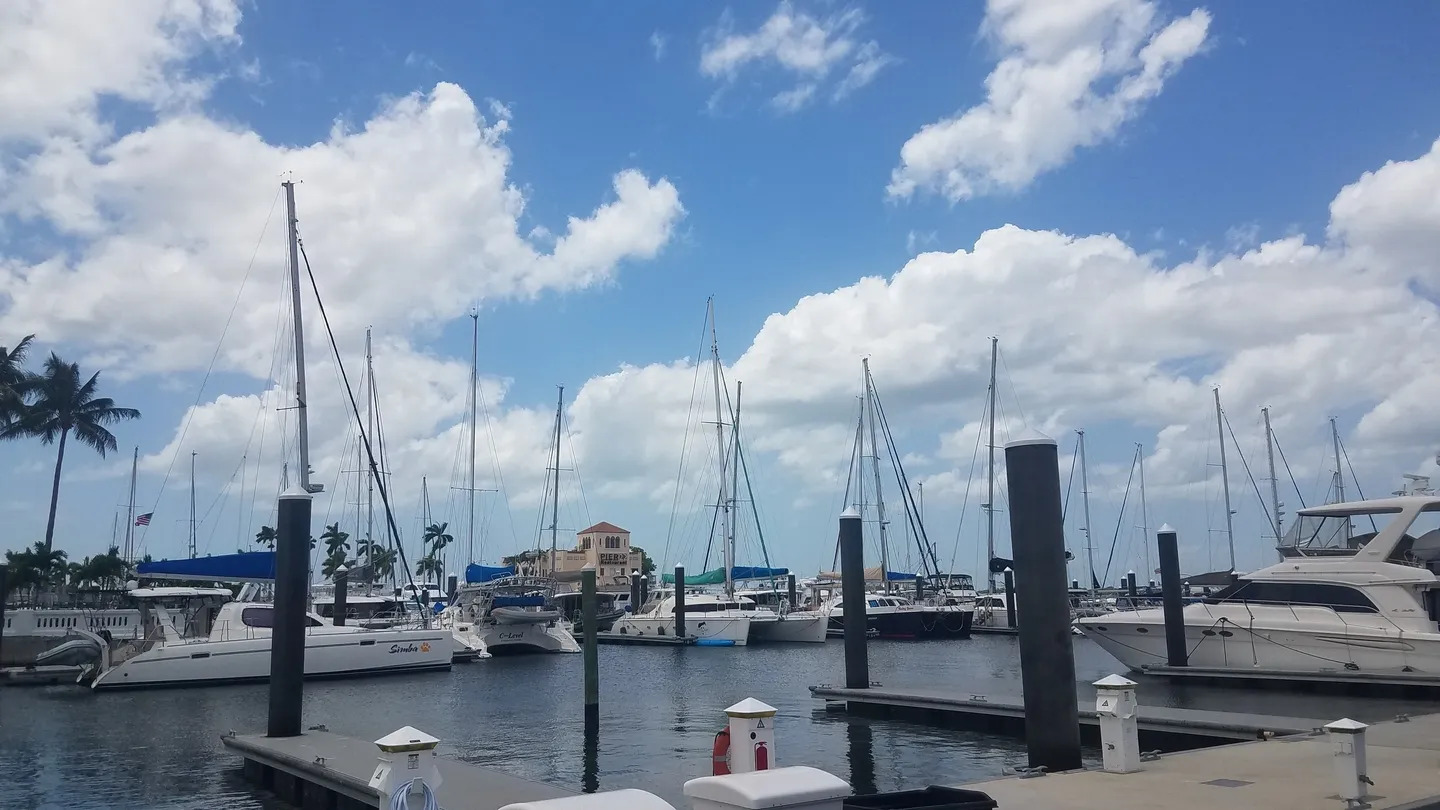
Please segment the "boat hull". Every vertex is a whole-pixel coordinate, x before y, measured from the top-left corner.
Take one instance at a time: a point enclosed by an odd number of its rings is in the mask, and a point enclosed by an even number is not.
[[[750,634],[751,620],[747,617],[718,617],[707,614],[686,615],[685,624],[686,635],[697,639],[697,643],[712,642],[728,642],[727,646],[746,646]],[[632,614],[618,619],[615,623],[613,631],[624,635],[657,636],[674,636],[674,616],[653,617],[646,615],[636,616]]]
[[[777,620],[762,622],[751,622],[751,635],[756,643],[824,643],[827,639],[828,617],[818,612],[800,612],[796,611],[782,616]]]
[[[132,688],[193,686],[269,681],[271,658],[271,637],[159,644],[100,673],[90,685],[97,690]],[[426,631],[385,631],[333,633],[313,633],[306,636],[304,675],[307,679],[357,677],[431,670],[449,670],[455,645],[450,634],[442,630]]]
[[[866,612],[867,636],[888,639],[922,639],[969,638],[973,621],[973,611],[915,607],[902,610],[882,612]],[[828,633],[832,637],[844,637],[843,615],[841,609],[835,609],[830,616]]]
[[[487,652],[493,656],[519,655],[545,653],[579,653],[580,648],[573,635],[557,621],[552,624],[527,623],[523,624],[480,623],[475,625],[477,633]]]

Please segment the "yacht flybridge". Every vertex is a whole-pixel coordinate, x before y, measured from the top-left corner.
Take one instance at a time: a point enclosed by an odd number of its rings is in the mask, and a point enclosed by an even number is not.
[[[1397,497],[1303,508],[1280,544],[1281,563],[1239,577],[1233,585],[1183,610],[1190,665],[1199,667],[1314,671],[1412,672],[1440,674],[1440,496],[1407,495]],[[1147,609],[1081,619],[1076,623],[1085,634],[1133,670],[1166,662],[1163,610]]]

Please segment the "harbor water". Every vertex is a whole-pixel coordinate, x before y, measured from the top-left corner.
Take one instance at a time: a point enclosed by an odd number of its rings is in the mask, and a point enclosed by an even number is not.
[[[681,786],[686,779],[709,774],[712,736],[724,723],[722,709],[748,696],[778,707],[777,760],[782,764],[807,764],[838,774],[863,793],[989,779],[1025,763],[1022,740],[893,721],[859,719],[828,711],[808,694],[808,685],[843,682],[843,644],[705,648],[601,647],[601,735],[587,747],[582,720],[581,656],[557,655],[496,659],[457,666],[453,672],[365,680],[310,682],[305,685],[304,723],[371,740],[407,724],[441,737],[444,755],[574,790],[642,788],[684,807]],[[239,778],[239,759],[224,750],[218,738],[229,730],[254,734],[265,730],[266,685],[96,693],[70,686],[0,689],[0,808],[278,808],[284,805],[256,794]],[[966,641],[870,642],[871,679],[890,685],[949,687],[975,695],[1019,696],[1019,650],[1013,637],[981,636]],[[1211,688],[1142,679],[1142,703],[1308,717],[1350,716],[1369,721],[1430,710],[1423,704]],[[1074,639],[1079,687],[1119,669],[1113,659],[1083,638]]]

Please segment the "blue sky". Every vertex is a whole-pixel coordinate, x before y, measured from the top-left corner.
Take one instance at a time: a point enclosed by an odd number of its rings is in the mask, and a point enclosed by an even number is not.
[[[397,343],[387,389],[417,355],[436,361],[415,399],[383,403],[387,419],[409,410],[393,441],[401,524],[413,527],[419,475],[450,486],[472,301],[481,302],[481,373],[505,391],[495,409],[498,455],[519,534],[500,530],[482,546],[490,560],[528,541],[540,474],[555,383],[585,403],[569,413],[586,499],[566,495],[564,527],[602,518],[629,527],[653,551],[675,523],[669,514],[684,425],[658,426],[688,401],[691,374],[662,366],[693,355],[707,295],[717,296],[722,359],[757,398],[753,455],[772,555],[804,572],[828,565],[859,357],[869,354],[916,478],[933,478],[932,539],[953,543],[982,391],[987,336],[997,334],[1014,380],[1006,407],[1060,438],[1064,475],[1076,427],[1088,428],[1096,541],[1108,545],[1117,517],[1135,441],[1146,444],[1152,520],[1182,527],[1191,568],[1221,563],[1201,537],[1224,520],[1215,503],[1212,381],[1241,393],[1227,408],[1250,464],[1258,464],[1258,405],[1284,410],[1280,435],[1308,498],[1324,496],[1326,417],[1336,414],[1367,490],[1384,493],[1433,456],[1433,418],[1404,415],[1440,384],[1418,356],[1392,348],[1434,338],[1433,265],[1415,266],[1413,245],[1435,245],[1440,205],[1424,182],[1440,127],[1440,61],[1432,49],[1440,11],[1428,4],[1097,2],[1087,18],[1038,3],[569,4],[565,6],[445,4],[417,11],[382,5],[211,3],[195,18],[145,10],[91,70],[56,71],[57,56],[21,47],[18,65],[35,89],[0,113],[0,167],[16,181],[0,209],[0,345],[35,330],[43,347],[105,369],[106,390],[146,416],[119,429],[121,462],[77,451],[67,462],[58,542],[75,556],[104,550],[132,445],[142,447],[141,504],[160,503],[144,548],[160,556],[182,551],[187,451],[202,453],[199,502],[218,504],[201,546],[228,552],[266,518],[240,509],[230,476],[254,419],[238,426],[215,398],[256,396],[266,388],[264,368],[225,355],[204,391],[198,388],[226,311],[244,268],[283,170],[298,172],[301,221],[323,285],[339,302],[352,374],[366,322]],[[504,122],[493,153],[457,146],[455,156],[506,155],[504,179],[525,201],[511,231],[544,255],[569,223],[616,199],[615,175],[637,169],[652,196],[615,210],[629,224],[574,243],[595,271],[520,292],[482,279],[533,272],[511,254],[414,283],[455,292],[438,302],[384,296],[420,263],[463,265],[490,248],[473,213],[496,210],[459,181],[476,167],[427,146],[405,151],[418,117],[403,115],[382,148],[360,157],[353,136],[409,97],[426,106],[452,87],[480,128]],[[1193,39],[1113,124],[1071,120],[1040,84],[1025,85],[1041,111],[995,136],[1030,145],[969,152],[968,177],[999,177],[1001,165],[1038,164],[1026,178],[969,194],[947,193],[933,174],[911,194],[887,193],[912,135],[987,104],[987,76],[1009,57],[1040,68],[1077,53],[1104,52],[1115,65],[1078,89],[1072,107],[1104,99],[1140,72],[1144,46],[1190,22]],[[52,450],[26,442],[1,445],[7,547],[29,543],[43,532]],[[16,7],[0,40],[51,31],[85,63],[89,23]],[[1268,562],[1258,502],[1237,464],[1231,480],[1245,568]],[[856,283],[895,275],[928,250],[955,301]],[[186,257],[171,276],[145,274],[109,253],[80,271],[88,250],[129,242]],[[278,214],[241,311],[279,306]],[[1215,317],[1119,294],[1200,274],[1205,294],[1177,293]],[[176,435],[197,399],[241,439]],[[61,302],[98,277],[141,296],[75,308]],[[1394,171],[1361,188],[1363,205],[1337,219],[1331,200],[1392,160]],[[345,219],[396,227],[374,246],[342,237]],[[832,48],[806,67],[787,66],[785,48],[805,45],[804,33]],[[836,98],[845,75],[868,54],[880,61],[872,80]],[[1367,308],[1353,335],[1333,313],[1348,288]],[[777,109],[776,96],[814,81],[814,98],[798,110]],[[976,570],[973,500],[956,567]],[[259,328],[226,334],[226,352],[250,339],[265,352],[273,336]],[[343,410],[312,408],[344,452]],[[196,213],[198,232],[166,227],[166,205]],[[202,173],[208,149],[218,170],[212,187],[173,180]],[[675,539],[670,561],[695,563],[696,539]],[[751,55],[706,73],[727,41]],[[1108,255],[1117,293],[1081,256]],[[1009,262],[1032,268],[989,285],[984,273]],[[126,215],[125,202],[159,194],[156,212]],[[203,292],[180,289],[191,272],[215,282]],[[84,326],[86,318],[114,319],[102,338]],[[144,161],[115,145],[149,143]],[[273,492],[275,469],[249,474]],[[324,349],[312,319],[311,360]],[[76,211],[100,210],[101,227]]]

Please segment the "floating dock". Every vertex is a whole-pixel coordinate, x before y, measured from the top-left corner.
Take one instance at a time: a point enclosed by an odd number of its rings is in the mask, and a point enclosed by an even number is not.
[[[1322,733],[1223,746],[1166,755],[1143,763],[1141,772],[1117,775],[1099,770],[1074,771],[1035,778],[1012,777],[962,786],[988,794],[1002,808],[1050,808],[1054,810],[1189,810],[1220,807],[1307,810],[1347,807],[1337,796],[1331,770],[1332,744]],[[1440,716],[1433,715],[1402,722],[1393,721],[1370,726],[1367,731],[1367,775],[1373,783],[1365,806],[1377,810],[1440,810],[1440,775],[1435,766],[1440,756]]]
[[[597,642],[601,644],[624,645],[667,646],[688,646],[697,644],[697,637],[691,636],[685,637],[623,634],[610,631],[596,633]]]
[[[379,752],[374,743],[313,729],[298,737],[272,738],[261,735],[226,735],[221,738],[224,745],[243,758],[243,775],[248,781],[277,795],[281,799],[297,807],[348,810],[381,807],[380,794],[368,785],[378,763]],[[441,758],[437,761],[443,782],[436,792],[439,804],[447,810],[494,810],[512,803],[553,799],[576,795],[568,790],[517,778],[492,770]]]
[[[62,684],[75,684],[83,668],[79,666],[53,665],[41,666],[15,667],[0,669],[0,685],[9,686],[38,686]]]
[[[1019,628],[1009,627],[996,627],[972,625],[971,630],[971,634],[986,635],[995,635],[1018,636],[1019,632]]]
[[[1370,694],[1383,692],[1422,695],[1432,698],[1440,689],[1440,678],[1430,673],[1414,673],[1394,672],[1384,673],[1342,670],[1319,672],[1314,671],[1247,668],[1174,667],[1163,665],[1149,665],[1142,670],[1145,674],[1216,685],[1244,686],[1250,688],[1281,688],[1287,691],[1319,691]]]
[[[1024,704],[1021,698],[965,694],[943,689],[874,687],[863,689],[821,686],[811,687],[813,697],[842,704],[848,713],[869,716],[891,717],[959,728],[966,728],[1023,737],[1025,732]],[[1138,725],[1142,744],[1172,750],[1306,733],[1317,730],[1330,720],[1171,708],[1145,705],[1139,706]],[[1095,711],[1082,705],[1078,716],[1083,740],[1094,745],[1099,743],[1099,721]]]

